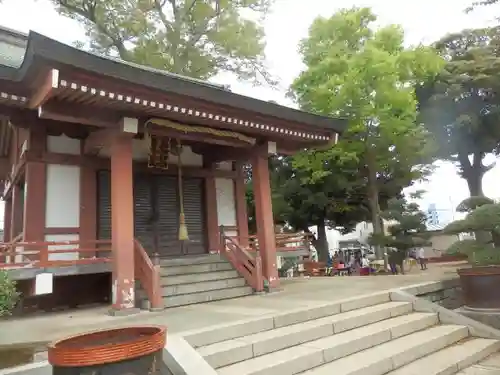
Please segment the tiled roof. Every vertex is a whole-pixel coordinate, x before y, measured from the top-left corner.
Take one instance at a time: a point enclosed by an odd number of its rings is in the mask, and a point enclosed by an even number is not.
[[[25,48],[15,44],[11,44],[3,40],[0,40],[0,65],[3,65],[16,68],[20,67],[22,63],[24,56],[25,52]]]

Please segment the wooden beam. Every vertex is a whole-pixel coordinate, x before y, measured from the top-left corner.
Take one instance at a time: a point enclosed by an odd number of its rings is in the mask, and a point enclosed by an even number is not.
[[[11,171],[11,165],[8,157],[4,157],[0,158],[0,177],[3,179],[7,177]]]
[[[54,92],[59,86],[59,70],[55,69],[50,69],[52,70],[48,71],[40,85],[38,86],[28,102],[28,108],[33,109],[37,108],[43,104],[52,96]]]
[[[123,116],[108,110],[101,111],[94,107],[69,105],[65,103],[57,101],[50,101],[41,106],[38,107],[38,117],[42,119],[47,119],[73,123],[107,128],[116,127]]]
[[[83,165],[90,168],[102,170],[109,170],[110,166],[110,159],[93,156],[89,156],[65,154],[46,152],[41,155],[28,151],[23,156],[23,166],[25,162],[40,162],[50,164],[75,165]],[[182,174],[187,177],[205,177],[210,176],[233,179],[237,177],[238,172],[234,171],[220,170],[213,170],[209,168],[203,168],[191,166],[182,166]],[[143,171],[149,173],[156,174],[177,175],[179,167],[175,164],[170,164],[166,170],[162,170],[148,167],[147,161],[134,161],[134,168],[138,171]]]
[[[214,135],[207,133],[188,133],[152,124],[147,126],[149,130],[150,128],[151,134],[173,138],[188,141],[204,143],[213,144],[221,146],[225,146],[242,149],[243,148],[251,148],[253,145],[249,143],[235,138],[223,137]]]
[[[117,129],[111,129],[101,129],[90,133],[88,137],[84,141],[84,146],[83,148],[84,154],[91,155],[97,155],[102,148],[109,146],[112,138],[117,135],[118,131]]]
[[[11,174],[7,184],[5,186],[4,190],[2,194],[2,197],[4,200],[9,197],[12,192],[13,186],[17,184],[25,172],[26,162],[26,153],[22,154],[14,167],[13,173]]]
[[[43,153],[42,155],[36,154],[28,150],[25,154],[26,162],[40,162],[48,164],[73,165],[78,165],[87,167],[95,169],[109,169],[109,160],[95,156],[90,156],[67,154],[48,152]]]

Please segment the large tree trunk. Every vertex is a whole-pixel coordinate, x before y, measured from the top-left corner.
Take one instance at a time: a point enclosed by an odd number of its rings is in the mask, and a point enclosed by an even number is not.
[[[484,174],[482,170],[476,171],[478,170],[471,169],[468,174],[466,178],[467,186],[468,184],[469,192],[471,197],[476,196],[484,196],[484,193],[482,187],[482,179]]]
[[[485,172],[485,168],[482,163],[482,160],[485,154],[481,152],[476,152],[478,153],[474,153],[472,163],[470,160],[468,155],[463,154],[459,154],[459,159],[460,165],[462,172],[462,177],[466,180],[469,190],[470,196],[484,196],[482,185],[482,180]]]
[[[378,189],[376,177],[376,171],[368,165],[368,198],[370,210],[371,217],[371,221],[373,226],[373,234],[382,234],[382,229],[380,215],[380,211]],[[377,253],[377,256],[382,255]]]
[[[324,219],[322,219],[317,221],[317,243],[315,246],[318,253],[318,257],[319,261],[327,261],[328,259],[329,248],[327,236],[326,231],[325,223]]]
[[[469,190],[470,197],[480,196],[484,196],[482,185],[482,182],[485,171],[485,167],[483,166],[482,161],[484,154],[480,152],[478,152],[473,155],[473,159],[471,163],[468,155],[459,155],[460,163],[462,170],[462,177],[466,180]],[[487,243],[491,241],[491,235],[489,232],[481,231],[475,231],[475,239],[483,243]]]

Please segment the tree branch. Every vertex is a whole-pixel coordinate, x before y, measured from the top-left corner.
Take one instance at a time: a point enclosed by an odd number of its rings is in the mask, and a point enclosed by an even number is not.
[[[66,0],[58,0],[58,4],[62,7],[67,9],[72,12],[84,18],[92,23],[96,27],[97,31],[107,37],[111,42],[111,46],[116,48],[120,56],[124,60],[130,60],[130,55],[124,44],[124,41],[114,34],[108,29],[98,21],[96,13],[96,5],[95,1],[85,1],[82,8],[70,5]]]

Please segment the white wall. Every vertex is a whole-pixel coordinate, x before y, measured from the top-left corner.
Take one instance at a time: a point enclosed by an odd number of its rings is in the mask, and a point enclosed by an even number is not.
[[[45,219],[47,228],[74,228],[80,226],[80,166],[69,165],[49,164],[47,167],[46,190],[46,206]],[[80,141],[63,136],[57,137],[49,136],[47,140],[47,148],[49,152],[54,152],[72,154],[80,154]]]
[[[79,234],[58,234],[56,235],[46,235],[44,240],[48,242],[51,241],[55,241],[59,242],[66,241],[79,241]],[[49,254],[48,259],[52,261],[55,260],[75,260],[79,259],[79,253],[75,252],[70,252],[66,253],[61,253]],[[60,245],[56,245],[48,246],[48,250],[72,250],[78,248],[78,244]]]
[[[217,209],[218,225],[231,226],[237,226],[236,213],[236,207],[234,185],[234,180],[225,178],[216,178],[215,181],[216,189],[217,205]],[[237,233],[232,231],[228,231],[227,235],[237,235]]]
[[[46,228],[76,228],[80,226],[80,166],[70,165],[48,164],[47,167],[46,190],[46,210],[45,214]],[[80,140],[63,136],[47,136],[47,151],[56,153],[78,155],[81,153],[81,145]],[[45,236],[45,241],[76,241],[80,238],[78,234],[71,234],[54,234]],[[79,258],[79,254],[75,252],[71,253],[65,253],[49,254],[49,260],[75,260]],[[54,250],[75,249],[79,245],[54,245],[49,247],[49,250]]]

